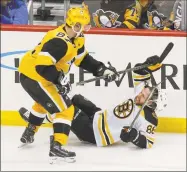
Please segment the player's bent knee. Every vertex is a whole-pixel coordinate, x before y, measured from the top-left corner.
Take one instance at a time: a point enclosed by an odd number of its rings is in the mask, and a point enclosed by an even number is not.
[[[73,105],[70,106],[70,107],[61,112],[57,113],[56,112],[56,117],[54,118],[60,118],[65,119],[71,121],[73,120],[74,114],[75,109]]]
[[[43,114],[47,114],[47,110],[38,103],[36,101],[35,103],[32,107],[33,110],[39,113]]]

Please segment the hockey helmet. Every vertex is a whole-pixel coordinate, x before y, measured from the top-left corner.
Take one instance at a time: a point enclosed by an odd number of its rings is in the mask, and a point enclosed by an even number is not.
[[[148,87],[152,92],[154,88],[154,93],[153,91],[152,95],[147,104],[147,106],[155,111],[157,111],[158,112],[163,110],[167,105],[167,95],[165,91],[161,90],[162,89],[157,87],[155,88],[156,87],[145,86]]]
[[[81,30],[84,31],[88,31],[90,28],[91,27],[90,22],[91,19],[89,11],[88,6],[83,3],[82,2],[82,7],[78,7],[70,8],[67,13],[66,24],[71,27],[73,28],[78,22],[81,26]]]

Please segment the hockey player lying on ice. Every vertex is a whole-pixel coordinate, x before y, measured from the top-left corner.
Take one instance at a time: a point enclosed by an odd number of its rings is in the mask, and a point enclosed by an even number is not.
[[[113,108],[104,110],[98,107],[90,101],[86,99],[81,95],[73,95],[72,101],[75,107],[74,119],[72,122],[71,130],[80,140],[95,144],[98,146],[105,146],[116,143],[121,140],[124,142],[131,142],[137,146],[141,148],[151,148],[154,142],[154,132],[156,128],[158,123],[158,119],[156,113],[155,113],[158,109],[166,106],[165,102],[165,97],[163,92],[156,88],[151,98],[141,112],[130,131],[128,129],[141,107],[144,103],[153,88],[149,85],[151,84],[150,79],[151,73],[161,68],[162,64],[159,64],[159,56],[154,56],[149,58],[142,64],[155,64],[145,69],[142,69],[133,73],[133,77],[134,81],[135,91],[134,95],[125,101],[124,101]],[[22,107],[19,111],[21,116],[24,120],[28,121],[29,115],[29,111]],[[52,122],[52,118],[47,113],[45,121]],[[143,65],[139,63],[135,66]],[[34,137],[34,134],[31,136]]]

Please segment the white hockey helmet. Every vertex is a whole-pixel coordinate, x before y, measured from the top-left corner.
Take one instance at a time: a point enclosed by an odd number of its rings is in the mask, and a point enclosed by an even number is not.
[[[166,92],[162,90],[163,89],[157,87],[154,91],[153,94],[148,102],[147,106],[151,108],[157,112],[159,112],[163,110],[167,105],[167,96]],[[151,90],[155,87],[145,86],[147,87],[151,88],[149,89]]]

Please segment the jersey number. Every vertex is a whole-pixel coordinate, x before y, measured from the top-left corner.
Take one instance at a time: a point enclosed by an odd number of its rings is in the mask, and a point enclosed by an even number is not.
[[[147,128],[146,132],[150,134],[154,134],[155,128],[154,126],[150,125],[148,125]]]
[[[132,8],[132,12],[131,16],[134,16],[135,15],[136,9],[134,8]]]

